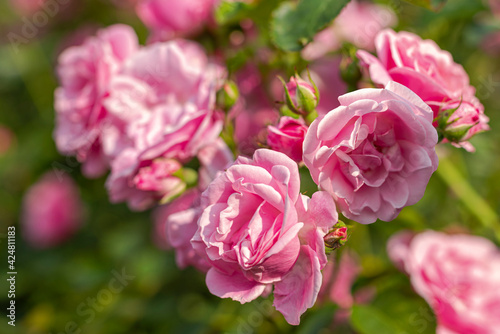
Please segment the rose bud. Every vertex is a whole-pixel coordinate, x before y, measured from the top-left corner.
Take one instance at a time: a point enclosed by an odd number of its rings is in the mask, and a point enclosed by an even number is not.
[[[268,126],[268,132],[267,143],[271,149],[284,153],[296,162],[302,161],[302,147],[305,134],[308,128],[302,118],[297,119],[287,116],[281,117],[277,126]]]
[[[227,112],[234,106],[237,101],[239,97],[239,91],[237,86],[235,82],[231,80],[226,80],[221,89],[217,91],[216,100],[216,104],[218,108]]]
[[[327,253],[337,249],[344,245],[348,238],[348,229],[344,222],[339,221],[333,228],[329,230],[328,234],[324,235],[324,240]]]
[[[312,113],[315,109],[318,104],[319,100],[319,93],[317,87],[309,76],[310,83],[308,83],[301,78],[297,73],[294,77],[291,77],[289,82],[285,84],[283,80],[282,81],[284,85],[285,91],[285,101],[288,108],[295,113],[305,115]]]

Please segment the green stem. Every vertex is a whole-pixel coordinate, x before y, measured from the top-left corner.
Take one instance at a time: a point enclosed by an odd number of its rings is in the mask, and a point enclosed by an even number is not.
[[[475,190],[449,159],[445,158],[440,158],[439,166],[437,173],[462,202],[467,209],[474,215],[475,215],[484,227],[491,229],[494,233],[497,240],[500,241],[500,224],[498,215],[490,206]]]

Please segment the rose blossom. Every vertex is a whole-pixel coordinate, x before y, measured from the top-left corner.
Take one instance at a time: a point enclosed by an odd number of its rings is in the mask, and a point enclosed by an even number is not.
[[[99,31],[95,37],[87,38],[82,45],[68,48],[59,57],[57,71],[61,85],[55,92],[56,126],[54,133],[55,140],[59,151],[65,154],[71,155],[75,154],[79,161],[83,162],[83,171],[86,176],[95,177],[102,175],[108,167],[108,161],[102,149],[102,136],[105,126],[107,112],[102,100],[109,94],[109,81],[120,69],[122,63],[138,49],[137,37],[132,28],[124,25],[115,25]]]
[[[475,236],[463,235],[449,235],[432,231],[427,231],[415,236],[409,244],[403,259],[406,271],[410,277],[412,285],[418,294],[424,298],[433,309],[437,317],[438,326],[436,333],[441,334],[465,333],[470,334],[499,334],[500,322],[500,252],[496,246],[487,239]]]
[[[274,304],[277,310],[281,312],[289,323],[296,325],[300,322],[300,315],[315,302],[322,281],[321,270],[327,263],[324,246],[323,237],[337,221],[337,215],[334,203],[330,196],[324,192],[314,193],[311,199],[300,193],[300,181],[297,164],[283,153],[264,149],[255,150],[253,159],[239,157],[236,162],[214,180],[203,194],[201,199],[203,211],[198,222],[199,227],[192,240],[193,246],[212,266],[207,273],[206,282],[211,293],[223,298],[230,298],[244,303],[255,299],[274,284]]]
[[[432,110],[412,92],[402,85],[392,82],[384,89],[361,89],[339,97],[340,106],[315,120],[309,128],[304,141],[304,161],[309,170],[314,181],[324,190],[330,193],[334,198],[345,216],[364,224],[373,223],[378,218],[387,221],[394,219],[403,207],[414,204],[422,197],[431,174],[437,169],[438,160],[435,150],[438,135],[432,124]]]
[[[307,131],[307,127],[302,118],[296,119],[286,116],[281,117],[277,126],[268,126],[268,133],[267,142],[271,149],[284,153],[296,162],[302,161],[302,147],[305,134]]]
[[[180,180],[173,175],[181,168],[181,164],[190,160],[205,146],[209,145],[217,139],[222,127],[221,114],[215,111],[215,93],[224,74],[220,68],[209,61],[203,49],[196,43],[183,40],[178,40],[165,43],[157,43],[144,48],[128,59],[119,74],[114,77],[110,84],[110,93],[105,103],[115,126],[109,129],[105,148],[108,153],[116,156],[112,163],[112,171],[107,183],[112,202],[127,201],[132,210],[144,210],[160,198],[167,199],[179,193],[183,189]]]
[[[143,22],[152,32],[152,39],[156,41],[161,40],[168,40],[180,35],[187,35],[195,32],[203,27],[211,19],[216,0],[171,0],[167,1],[161,0],[139,0],[136,7],[136,11],[139,17]]]
[[[384,85],[391,81],[395,81],[404,85],[409,88],[422,98],[434,111],[434,119],[438,116],[439,112],[460,106],[456,113],[469,122],[472,127],[466,135],[456,141],[469,150],[473,150],[470,144],[464,142],[473,134],[490,129],[487,124],[488,119],[484,114],[484,108],[474,95],[476,90],[469,84],[469,78],[462,66],[454,62],[450,53],[442,50],[431,40],[423,40],[417,35],[407,32],[396,33],[387,28],[378,34],[375,41],[378,58],[362,50],[358,51],[357,55],[368,68],[371,80],[378,84]]]
[[[23,201],[23,208],[21,220],[23,236],[30,245],[37,248],[48,248],[53,247],[63,242],[72,236],[80,227],[82,223],[83,208],[78,189],[72,179],[64,174],[57,175],[52,173],[47,173],[25,193]]]

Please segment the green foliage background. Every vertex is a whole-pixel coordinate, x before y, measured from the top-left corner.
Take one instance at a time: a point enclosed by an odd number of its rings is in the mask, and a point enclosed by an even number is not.
[[[91,181],[83,177],[75,160],[58,154],[52,139],[54,125],[53,92],[57,84],[54,69],[59,44],[69,33],[86,24],[108,25],[121,22],[132,25],[144,43],[147,32],[133,12],[116,8],[105,0],[80,1],[77,12],[68,20],[56,16],[39,32],[38,36],[15,52],[6,37],[9,32],[18,30],[22,24],[21,18],[12,12],[5,0],[0,4],[0,123],[15,132],[15,144],[0,159],[0,258],[3,278],[7,271],[6,226],[17,225],[16,265],[18,270],[16,292],[17,319],[15,328],[8,326],[5,314],[0,319],[0,333],[108,333],[330,333],[334,327],[336,333],[434,333],[436,324],[425,302],[412,290],[407,277],[397,271],[388,260],[384,247],[390,235],[401,229],[436,230],[462,229],[498,242],[500,234],[500,158],[499,107],[500,79],[498,55],[488,55],[479,48],[484,35],[500,29],[500,19],[494,19],[485,2],[477,0],[450,0],[438,13],[398,0],[379,0],[395,9],[400,21],[397,29],[408,30],[435,41],[466,68],[490,119],[491,131],[472,139],[477,151],[474,155],[444,144],[440,149],[440,167],[431,180],[424,198],[416,205],[405,209],[394,222],[378,222],[369,226],[355,225],[347,247],[359,255],[363,269],[353,288],[354,292],[370,286],[376,289],[376,295],[369,305],[357,305],[345,324],[335,324],[333,320],[337,307],[329,302],[320,303],[305,314],[299,327],[289,326],[280,314],[264,308],[261,300],[244,305],[212,296],[206,288],[203,276],[192,269],[177,270],[173,253],[156,249],[151,240],[152,228],[150,213],[132,213],[123,205],[109,205],[103,178]],[[54,169],[68,173],[77,181],[86,207],[85,225],[74,238],[59,247],[41,251],[31,248],[22,240],[19,221],[23,193],[45,172]],[[275,48],[270,42],[271,12],[284,1],[264,0],[250,10],[245,5],[219,14],[218,21],[225,23],[216,36],[201,36],[200,40],[208,49],[223,45],[235,22],[246,15],[253,17],[262,33],[257,45],[272,47],[278,59],[271,65],[291,73],[294,68],[305,66],[296,53],[286,53]],[[77,313],[78,306],[97,296],[113,277],[112,271],[123,269],[135,278],[87,323],[88,317]],[[232,58],[229,66],[239,67],[252,54],[252,50],[243,50]],[[0,309],[4,314],[8,305],[6,280],[2,279],[0,286]],[[299,21],[309,18],[293,14],[290,18]],[[286,22],[292,27],[299,27],[297,21]]]

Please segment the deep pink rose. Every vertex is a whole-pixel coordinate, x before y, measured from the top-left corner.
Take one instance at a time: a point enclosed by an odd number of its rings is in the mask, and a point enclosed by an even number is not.
[[[297,164],[283,153],[260,148],[254,154],[253,159],[239,157],[236,162],[212,182],[202,196],[202,214],[198,222],[199,227],[192,240],[193,246],[199,254],[204,255],[212,266],[207,273],[206,283],[211,293],[223,298],[231,298],[242,303],[248,302],[262,295],[266,289],[274,284],[274,304],[277,310],[283,313],[288,322],[295,325],[299,323],[301,314],[314,304],[321,284],[321,270],[327,263],[324,246],[323,237],[337,221],[337,215],[334,203],[330,196],[323,192],[316,192],[311,199],[300,193],[300,181]]]
[[[61,85],[55,92],[56,126],[54,136],[59,151],[65,154],[76,155],[79,161],[84,162],[83,171],[86,176],[95,177],[103,174],[108,166],[108,160],[103,152],[102,145],[102,135],[106,125],[107,113],[102,101],[109,93],[109,83],[111,79],[119,70],[124,61],[137,51],[138,47],[137,37],[132,28],[124,25],[115,25],[98,32],[96,37],[87,38],[82,45],[68,48],[60,55],[57,70]]]
[[[200,149],[211,144],[217,139],[222,127],[222,115],[215,111],[215,93],[224,76],[224,72],[217,66],[211,63],[201,47],[197,43],[181,40],[159,43],[144,48],[128,59],[119,74],[114,77],[110,84],[110,93],[105,104],[114,125],[107,130],[105,149],[110,156],[116,156],[112,163],[112,172],[107,182],[112,202],[127,200],[132,209],[141,210],[151,206],[158,198],[158,193],[148,191],[156,189],[150,185],[143,189],[137,181],[140,174],[155,174],[146,177],[160,184],[156,188],[163,189],[169,184],[169,192],[163,192],[163,197],[173,195],[180,190],[171,175],[177,170],[160,168],[157,174],[155,168],[150,168],[157,161],[168,161],[175,160],[182,164],[197,155]],[[114,135],[110,135],[113,129]]]
[[[378,32],[385,28],[393,26],[397,23],[397,17],[392,9],[388,7],[363,1],[352,0],[348,3],[330,26],[317,34],[312,42],[303,49],[302,56],[308,60],[312,60],[320,58],[329,52],[336,51],[341,48],[342,42],[349,42],[357,47],[370,50],[374,50],[374,39]]]
[[[424,298],[433,309],[437,317],[438,327],[436,333],[441,334],[496,334],[500,331],[500,251],[493,243],[484,238],[466,235],[449,235],[432,231],[428,231],[415,236],[409,245],[404,262],[406,271],[410,277],[412,285],[418,294]]]
[[[268,133],[267,142],[271,149],[284,153],[295,161],[298,162],[302,161],[302,147],[305,134],[308,128],[302,118],[296,119],[286,116],[282,116],[277,126],[268,126]]]
[[[152,40],[157,41],[163,40],[163,41],[171,39],[177,36],[183,36],[194,33],[200,29],[211,20],[216,0],[171,0],[167,1],[161,0],[139,0],[136,9],[138,15],[143,22],[152,32]]]
[[[362,50],[358,51],[358,56],[367,67],[372,81],[381,85],[385,85],[390,81],[395,81],[404,85],[412,90],[433,109],[436,118],[440,111],[452,109],[461,102],[465,102],[458,114],[466,120],[477,119],[477,123],[472,123],[473,127],[463,138],[459,138],[456,142],[463,142],[470,138],[470,133],[475,133],[489,129],[483,107],[474,95],[476,90],[469,84],[469,78],[462,66],[454,62],[450,53],[442,50],[431,40],[422,40],[419,36],[405,31],[397,33],[387,28],[378,34],[375,41],[378,58]],[[471,148],[470,144],[464,148]]]
[[[72,236],[81,226],[83,219],[83,205],[81,201],[78,188],[71,178],[63,174],[59,174],[47,173],[35,184],[26,192],[23,201],[23,208],[21,222],[23,236],[30,245],[37,248],[46,248],[53,247],[63,242]]]
[[[324,190],[330,193],[334,198],[345,216],[364,224],[375,222],[377,218],[387,221],[394,219],[403,207],[414,204],[422,197],[430,177],[437,168],[438,160],[435,150],[438,135],[432,124],[432,110],[417,96],[404,86],[391,82],[386,89],[361,89],[339,97],[341,106],[318,118],[310,126],[304,141],[304,161],[309,170],[314,181]]]

